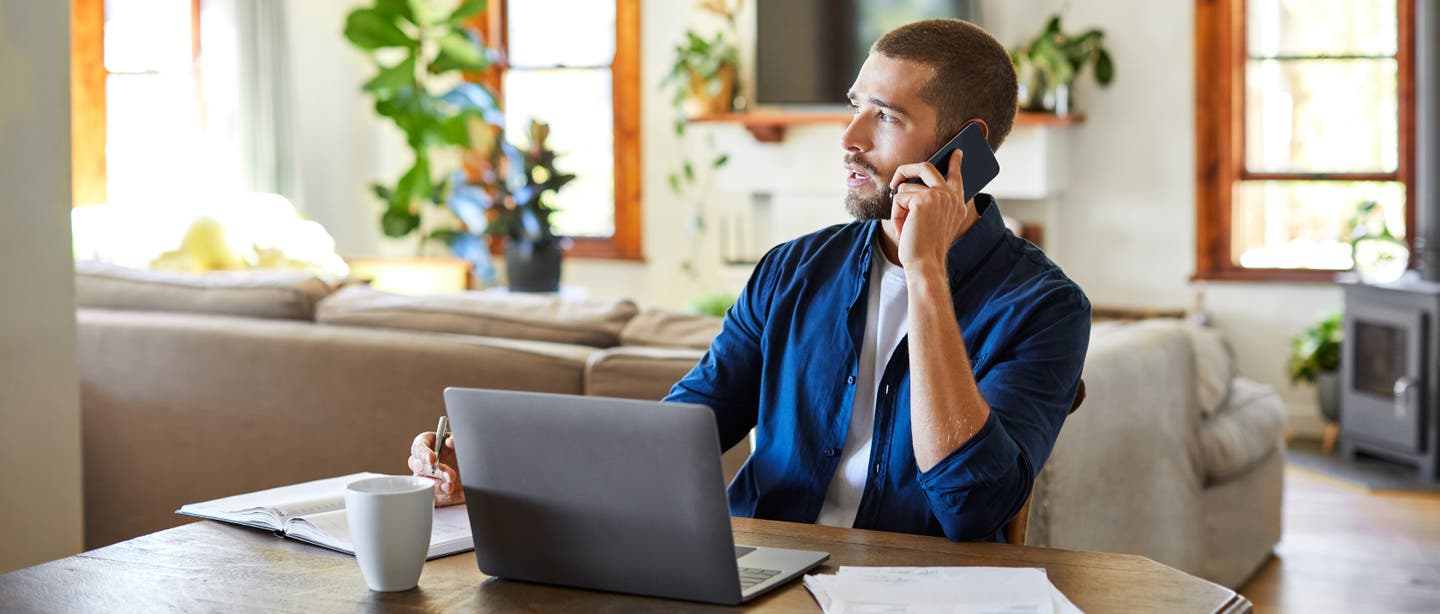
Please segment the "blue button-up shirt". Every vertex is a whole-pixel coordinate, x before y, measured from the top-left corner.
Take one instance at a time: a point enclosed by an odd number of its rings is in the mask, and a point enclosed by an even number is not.
[[[959,541],[1003,541],[1003,526],[1023,505],[1077,394],[1090,331],[1090,303],[1080,288],[1036,247],[1006,230],[994,200],[983,194],[974,199],[979,219],[948,251],[947,264],[954,309],[981,395],[991,408],[990,418],[975,435],[930,469],[921,473],[914,458],[910,417],[910,377],[907,339],[903,339],[878,378],[869,472],[854,527],[943,536]],[[732,515],[814,523],[839,464],[855,397],[872,254],[879,238],[880,222],[870,221],[834,226],[775,247],[762,258],[703,359],[672,389],[666,400],[707,405],[715,412],[722,449],[729,449],[755,428],[755,450],[728,489]]]

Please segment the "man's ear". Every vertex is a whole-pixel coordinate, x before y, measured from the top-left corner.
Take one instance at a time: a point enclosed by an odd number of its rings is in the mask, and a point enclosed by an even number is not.
[[[961,130],[973,123],[980,125],[983,134],[988,140],[989,130],[988,124],[983,119],[977,118],[971,118]]]

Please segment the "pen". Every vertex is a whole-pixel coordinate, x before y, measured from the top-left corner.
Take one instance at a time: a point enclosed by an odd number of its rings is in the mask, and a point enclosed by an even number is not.
[[[439,473],[438,465],[443,443],[448,434],[448,421],[446,416],[442,414],[439,418],[436,430],[434,449],[435,460],[431,467],[431,472],[437,474]]]

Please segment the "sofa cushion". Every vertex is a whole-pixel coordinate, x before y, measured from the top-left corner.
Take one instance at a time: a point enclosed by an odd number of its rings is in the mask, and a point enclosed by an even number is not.
[[[1203,415],[1213,415],[1223,408],[1231,392],[1230,386],[1237,373],[1233,353],[1221,333],[1214,329],[1190,325],[1186,327],[1190,335],[1196,370],[1196,398]]]
[[[290,271],[244,271],[195,274],[134,269],[93,261],[76,262],[76,301],[78,307],[200,313],[282,319],[309,320],[314,318],[317,302],[330,293],[330,284],[310,274]]]
[[[672,386],[694,367],[703,355],[702,351],[689,349],[643,347],[618,347],[601,351],[590,356],[585,369],[584,386],[586,395],[649,400],[660,400],[667,396]]]
[[[1200,438],[1207,481],[1214,484],[1243,473],[1277,449],[1282,437],[1286,419],[1283,401],[1272,386],[1237,376],[1231,383],[1229,398],[1219,411],[1203,420],[1200,431]]]
[[[701,349],[708,349],[712,341],[720,332],[723,320],[715,317],[698,315],[662,309],[647,308],[633,318],[620,333],[620,345]]]
[[[316,318],[319,323],[408,329],[606,347],[618,345],[621,330],[639,309],[630,300],[567,300],[555,296],[472,292],[451,295],[407,296],[386,293],[363,286],[351,286],[334,293],[319,304]]]

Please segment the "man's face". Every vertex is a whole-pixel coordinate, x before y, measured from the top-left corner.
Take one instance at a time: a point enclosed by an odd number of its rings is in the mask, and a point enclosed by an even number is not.
[[[940,145],[936,136],[937,110],[920,98],[920,91],[931,75],[931,69],[923,64],[871,54],[862,66],[848,95],[854,116],[842,136],[847,182],[846,209],[858,220],[889,219],[890,213],[889,182],[900,165],[925,161]]]

